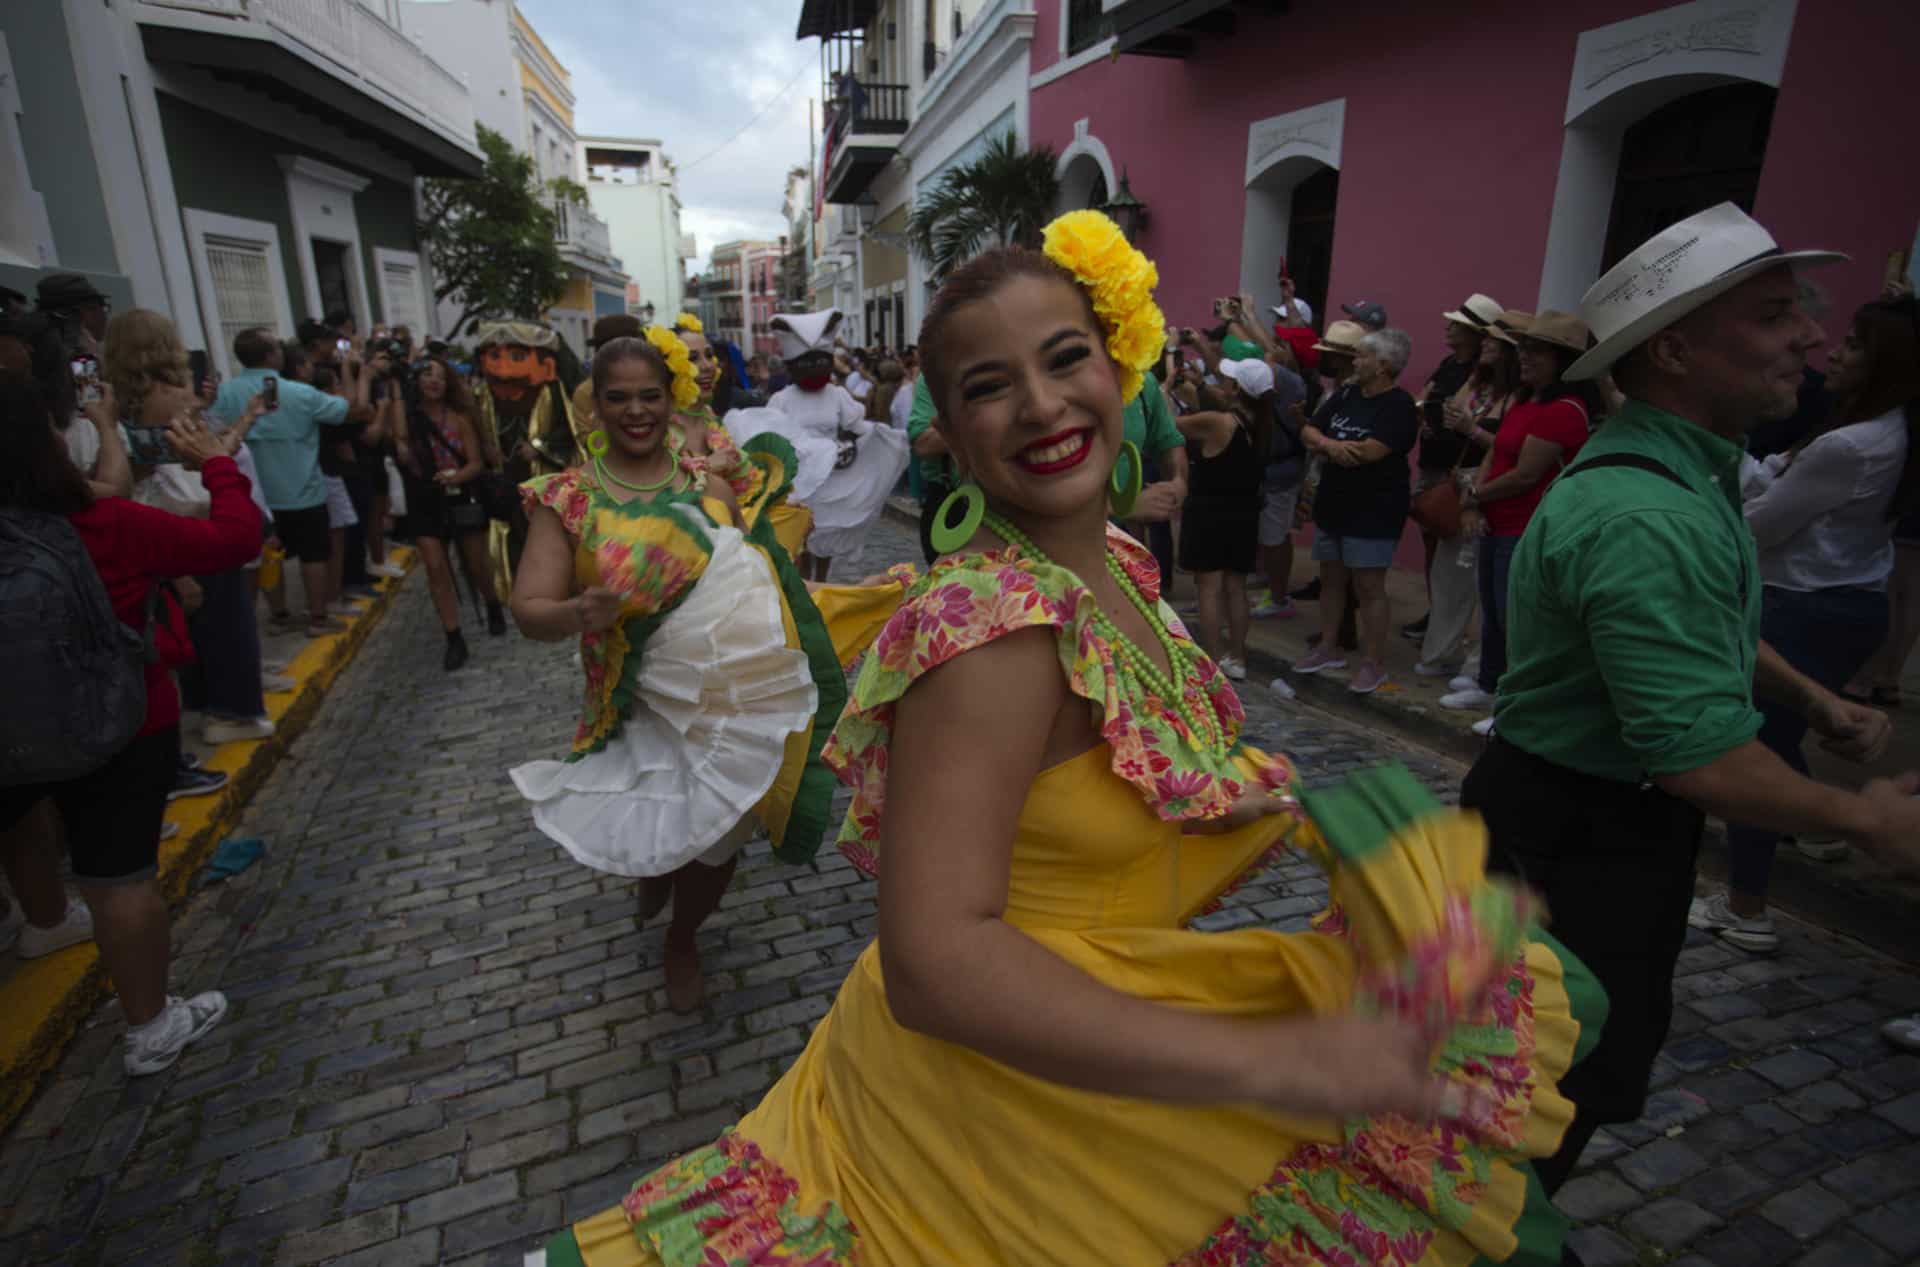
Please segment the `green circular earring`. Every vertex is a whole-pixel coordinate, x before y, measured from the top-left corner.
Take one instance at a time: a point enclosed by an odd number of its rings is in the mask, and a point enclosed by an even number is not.
[[[1124,441],[1110,479],[1111,505],[1114,516],[1124,518],[1129,515],[1143,486],[1143,465],[1140,450],[1132,440]]]
[[[609,443],[606,433],[602,430],[597,429],[589,433],[586,442],[586,446],[590,454],[596,458],[604,455],[608,449]]]
[[[986,511],[986,501],[983,490],[975,483],[967,483],[958,487],[945,498],[937,509],[929,534],[930,544],[938,554],[950,554],[966,546],[974,538]],[[958,523],[952,522],[952,512],[956,503],[963,503],[965,508]]]

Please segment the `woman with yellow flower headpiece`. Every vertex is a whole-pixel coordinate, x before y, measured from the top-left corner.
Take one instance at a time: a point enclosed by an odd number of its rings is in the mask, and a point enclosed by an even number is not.
[[[804,583],[763,517],[783,496],[793,454],[771,441],[748,454],[758,478],[743,500],[721,479],[684,464],[672,418],[696,399],[692,370],[680,341],[657,327],[645,338],[617,337],[599,348],[593,364],[594,420],[584,464],[521,486],[531,529],[511,598],[515,619],[527,637],[554,641],[579,637],[587,706],[567,759],[529,762],[510,771],[540,830],[587,866],[641,880],[642,920],[673,904],[665,955],[667,998],[676,1011],[692,1012],[705,995],[694,934],[719,905],[744,842],[763,829],[780,858],[799,863],[811,858],[829,820],[834,782],[819,754],[847,693],[843,671]]]
[[[1557,1263],[1562,1228],[1526,1162],[1552,1151],[1573,1114],[1554,1082],[1596,1035],[1590,978],[1536,929],[1526,894],[1487,879],[1478,821],[1444,808],[1403,770],[1375,770],[1333,790],[1297,793],[1287,763],[1242,744],[1240,702],[1161,597],[1151,556],[1107,523],[1139,487],[1138,457],[1123,445],[1122,407],[1159,349],[1152,268],[1103,217],[1082,211],[1048,226],[1045,252],[999,247],[947,278],[918,344],[948,444],[967,482],[941,513],[934,566],[911,587],[870,653],[826,757],[854,792],[841,849],[879,881],[879,928],[795,1064],[734,1130],[643,1178],[617,1208],[574,1225],[547,1246],[547,1267],[724,1264],[1252,1264],[1461,1267],[1484,1260]],[[1329,870],[1335,904],[1311,932],[1188,929],[1249,868],[1290,844]]]

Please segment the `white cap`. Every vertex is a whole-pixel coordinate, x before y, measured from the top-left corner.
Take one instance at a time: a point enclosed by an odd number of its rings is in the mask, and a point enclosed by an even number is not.
[[[1222,359],[1219,363],[1219,373],[1237,383],[1250,396],[1261,397],[1274,390],[1275,380],[1271,367],[1263,360],[1249,358],[1240,360]]]

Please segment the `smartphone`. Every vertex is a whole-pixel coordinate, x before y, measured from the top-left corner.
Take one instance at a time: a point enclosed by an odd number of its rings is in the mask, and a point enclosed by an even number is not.
[[[82,405],[97,403],[103,398],[103,390],[99,378],[97,362],[92,357],[80,356],[70,360],[70,370],[78,402]]]
[[[203,350],[194,350],[189,352],[190,379],[197,395],[204,395],[208,388],[209,372],[209,363],[207,353]]]
[[[340,357],[346,358],[351,355],[351,341],[346,338],[339,338],[336,342],[336,348]]]
[[[1224,315],[1225,307],[1225,300],[1217,299],[1212,302],[1212,310],[1213,316],[1217,319]]]
[[[150,426],[129,426],[125,428],[130,458],[135,465],[153,467],[176,461],[166,441],[166,428]]]
[[[277,409],[278,397],[278,377],[268,377],[263,384],[262,393],[266,410],[270,412]]]

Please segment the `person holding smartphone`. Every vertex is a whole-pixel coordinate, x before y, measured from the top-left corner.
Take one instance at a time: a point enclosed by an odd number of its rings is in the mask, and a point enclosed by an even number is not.
[[[13,828],[49,798],[61,811],[76,884],[91,915],[93,936],[128,1024],[122,1065],[130,1077],[160,1072],[215,1027],[226,1013],[227,999],[215,990],[187,998],[169,994],[170,917],[155,874],[163,815],[180,756],[179,705],[168,662],[157,658],[145,665],[145,716],[136,736],[100,768],[72,780],[0,787],[0,831]],[[238,468],[215,435],[184,411],[164,428],[170,457],[202,474],[212,505],[206,520],[177,515],[120,497],[95,498],[62,450],[48,403],[29,376],[0,373],[0,509],[63,516],[78,533],[118,619],[131,630],[146,631],[153,619],[153,591],[169,578],[198,571],[215,572],[238,567],[260,547],[260,517]],[[161,621],[177,628],[177,609],[163,599]]]
[[[318,466],[322,443],[348,422],[349,403],[345,398],[281,376],[284,351],[270,331],[256,326],[236,335],[232,351],[242,370],[222,385],[211,412],[222,421],[238,422],[249,401],[272,381],[276,404],[245,432],[245,442],[260,472],[262,490],[274,519],[276,533],[289,556],[299,561],[308,611],[307,634],[316,637],[341,631],[346,626],[329,616],[331,547],[326,488]]]

